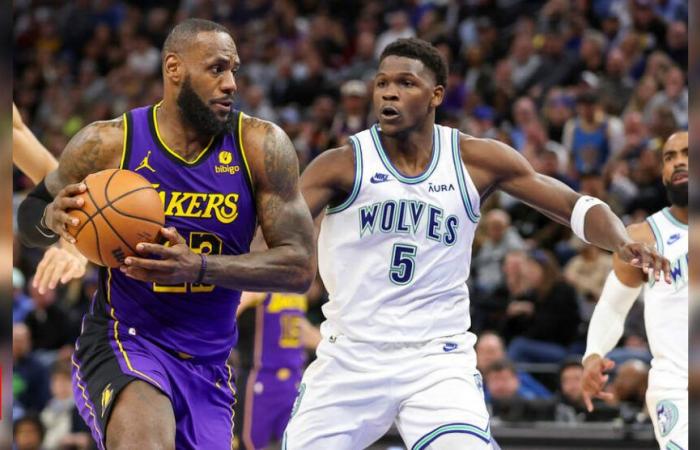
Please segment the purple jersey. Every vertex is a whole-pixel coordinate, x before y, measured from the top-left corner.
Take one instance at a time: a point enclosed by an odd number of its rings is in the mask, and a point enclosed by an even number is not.
[[[185,161],[162,141],[155,118],[158,105],[131,110],[125,117],[125,143],[121,167],[136,172],[150,181],[159,193],[164,206],[166,226],[174,226],[195,253],[234,255],[247,253],[256,227],[255,201],[252,191],[250,175],[241,140],[241,112],[235,113],[233,131],[214,138],[192,163]],[[142,336],[186,358],[190,357],[223,360],[237,340],[235,314],[240,298],[240,291],[204,284],[185,283],[173,286],[142,282],[127,277],[118,270],[105,269],[101,272],[102,280],[98,291],[96,307],[128,327],[129,333]]]
[[[261,304],[257,306],[255,313],[255,337],[253,343],[253,369],[278,369],[282,368],[294,371],[301,370],[304,363],[304,350],[301,340],[301,321],[306,311],[306,296],[296,294],[281,294],[276,293],[267,295]]]

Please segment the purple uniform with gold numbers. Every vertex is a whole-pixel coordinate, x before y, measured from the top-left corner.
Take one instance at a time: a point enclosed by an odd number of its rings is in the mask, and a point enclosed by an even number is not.
[[[226,362],[238,336],[235,314],[240,298],[239,291],[203,284],[162,285],[138,281],[127,277],[118,270],[103,268],[100,273],[99,287],[86,316],[73,358],[73,386],[79,412],[90,427],[99,448],[104,448],[105,428],[115,399],[128,383],[138,379],[151,384],[170,398],[176,418],[176,445],[178,449],[231,449],[233,444],[235,392],[233,372]],[[192,162],[184,160],[161,140],[155,118],[158,105],[131,110],[124,115],[125,135],[121,168],[132,170],[148,179],[159,193],[165,209],[166,226],[174,226],[196,253],[235,255],[247,253],[256,227],[255,201],[248,167],[241,141],[241,112],[235,112],[232,131],[213,138]]]
[[[242,450],[265,449],[271,441],[280,440],[286,427],[297,394],[305,360],[305,354],[301,339],[301,321],[307,309],[307,299],[304,295],[272,293],[265,296],[263,301],[254,307],[244,311],[239,318],[241,337],[238,346],[242,368],[238,386],[239,390],[244,393],[237,423],[237,439]]]

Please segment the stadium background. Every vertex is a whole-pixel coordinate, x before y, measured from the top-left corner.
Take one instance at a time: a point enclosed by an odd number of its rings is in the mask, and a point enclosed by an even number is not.
[[[113,118],[128,109],[156,102],[162,96],[159,49],[170,27],[182,18],[199,17],[219,21],[232,30],[242,62],[236,108],[280,124],[294,141],[302,167],[321,152],[344,142],[348,136],[374,122],[368,110],[375,59],[385,45],[398,37],[417,36],[435,43],[451,67],[446,96],[437,121],[476,136],[502,139],[523,153],[536,169],[560,179],[579,191],[605,199],[626,222],[636,221],[665,205],[658,155],[659,146],[673,130],[688,127],[688,59],[687,0],[606,0],[328,1],[184,1],[180,2],[89,0],[71,2],[19,0],[13,4],[14,99],[29,127],[57,157],[74,132],[92,121]],[[499,354],[498,339],[504,340],[505,355],[515,360],[515,372],[499,362],[482,368],[491,396],[494,435],[508,448],[655,448],[643,401],[648,356],[640,304],[631,313],[615,356],[622,366],[611,385],[618,402],[599,406],[597,415],[584,414],[569,383],[561,389],[560,368],[583,351],[586,325],[611,263],[608,256],[576,241],[569,232],[504,195],[495,195],[484,205],[470,282],[474,331],[495,331],[484,344],[481,361]],[[40,295],[29,282],[42,253],[15,245],[13,264],[13,416],[31,435],[34,422],[45,428],[45,448],[90,448],[71,403],[68,356],[89,296],[95,290],[95,272],[52,293]],[[325,295],[319,283],[312,289],[310,319],[319,323]],[[32,184],[16,170],[12,178],[15,206]],[[576,377],[575,366],[563,373]]]

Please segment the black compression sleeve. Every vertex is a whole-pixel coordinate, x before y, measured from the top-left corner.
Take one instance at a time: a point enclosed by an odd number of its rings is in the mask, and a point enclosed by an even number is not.
[[[52,202],[53,198],[42,180],[28,195],[22,202],[19,207],[17,215],[17,219],[20,239],[23,244],[30,247],[47,247],[58,241],[59,236],[43,224],[44,211],[47,205]]]

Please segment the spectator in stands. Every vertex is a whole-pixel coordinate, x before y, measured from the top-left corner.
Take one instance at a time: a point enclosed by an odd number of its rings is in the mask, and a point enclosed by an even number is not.
[[[688,36],[687,21],[674,21],[668,26],[664,50],[678,66],[686,73],[688,69]]]
[[[666,35],[666,26],[661,17],[659,17],[654,9],[655,0],[633,0],[631,3],[632,29],[643,38],[642,40],[645,44],[645,50],[651,49],[663,43]]]
[[[521,152],[523,151],[526,141],[526,137],[525,130],[527,126],[533,122],[537,121],[537,109],[534,101],[530,97],[524,96],[526,97],[521,97],[514,103],[512,112],[514,123],[510,136],[514,148]]]
[[[541,58],[535,51],[533,45],[533,36],[526,32],[517,34],[513,40],[510,51],[510,58],[513,69],[511,75],[513,85],[518,93],[523,93],[531,84],[534,73],[539,69],[541,62]]]
[[[72,353],[72,346],[78,333],[77,327],[70,320],[62,305],[56,303],[56,290],[49,290],[42,294],[33,284],[30,288],[30,295],[34,304],[34,308],[26,317],[24,321],[30,331],[33,343],[35,349],[52,351],[62,349],[67,354]]]
[[[24,323],[15,323],[13,327],[12,351],[13,355],[13,395],[14,399],[13,414],[16,418],[28,413],[38,413],[42,410],[49,399],[49,382],[46,367],[33,355],[30,331]]]
[[[522,297],[510,302],[506,311],[506,317],[503,326],[507,334],[514,337],[508,347],[508,357],[515,362],[543,362],[556,363],[568,356],[568,347],[577,335],[577,331],[580,319],[575,289],[561,277],[557,263],[551,255],[541,250],[536,250],[528,253],[527,268],[528,290]]]
[[[606,404],[605,401],[597,398],[593,400],[595,408],[593,412],[588,412],[583,401],[581,383],[583,375],[583,367],[578,358],[566,360],[561,366],[559,372],[559,380],[560,386],[557,395],[557,402],[555,410],[555,421],[570,423],[597,421],[609,421],[619,416],[619,409],[615,406]]]
[[[575,104],[574,99],[564,90],[560,88],[553,88],[548,92],[546,101],[542,111],[542,114],[546,124],[548,133],[551,139],[557,142],[562,142],[564,127],[568,120],[573,117]]]
[[[645,402],[648,379],[649,365],[639,360],[632,359],[626,362],[617,368],[610,390],[614,394],[615,402],[619,404],[621,417],[627,422],[635,422],[640,414],[647,409],[644,408]]]
[[[689,97],[688,90],[685,84],[685,74],[679,67],[674,66],[667,72],[664,83],[664,90],[655,94],[649,102],[645,109],[645,118],[648,120],[652,119],[655,112],[662,106],[669,107],[673,113],[677,127],[686,128],[688,123],[689,101]]]
[[[45,429],[39,418],[35,415],[29,415],[17,420],[13,424],[14,448],[17,450],[43,450],[42,443],[44,437]]]
[[[367,81],[371,78],[376,70],[377,64],[374,54],[375,42],[375,34],[368,31],[363,31],[358,34],[356,40],[356,50],[349,65],[343,70],[342,75],[343,79],[347,80],[356,79]]]
[[[267,99],[263,90],[258,84],[253,83],[246,86],[246,88],[241,90],[243,98],[243,103],[240,108],[244,112],[249,115],[273,122],[277,122],[277,116],[275,111]]]
[[[624,111],[624,115],[633,112],[637,112],[644,113],[651,99],[658,92],[658,84],[654,77],[649,75],[646,75],[638,82],[630,99]],[[648,123],[646,117],[643,119]]]
[[[634,81],[628,74],[623,52],[618,48],[612,48],[607,55],[605,73],[601,75],[599,91],[606,113],[617,116],[621,115],[625,107],[629,101],[634,91]]]
[[[565,267],[564,272],[565,279],[574,287],[581,298],[590,303],[595,303],[600,296],[605,281],[612,267],[612,260],[611,255],[598,249],[597,247],[581,242],[581,248],[578,254],[569,261]]]
[[[549,399],[539,399],[531,392],[527,392],[521,385],[512,362],[501,360],[491,364],[485,371],[485,387],[490,393],[490,398],[487,405],[490,406],[492,418],[498,418],[510,421],[532,421],[540,419],[553,419],[554,403]]]
[[[390,43],[401,38],[406,38],[415,37],[416,33],[410,23],[408,14],[402,10],[396,10],[386,14],[386,21],[389,27],[389,29],[379,35],[376,41],[375,52],[375,58],[378,59],[385,47]]]
[[[611,125],[611,118],[600,109],[598,95],[589,90],[578,95],[577,102],[577,115],[566,123],[564,134],[564,145],[571,153],[572,162],[579,173],[588,172],[593,170],[601,171],[611,154],[621,147],[622,139],[622,131]]]
[[[481,373],[486,373],[491,366],[495,363],[506,360],[506,356],[504,343],[501,337],[493,331],[480,332],[475,348],[477,356],[477,368]],[[519,389],[524,398],[550,398],[552,394],[548,389],[527,372],[522,370],[514,369],[519,383]],[[487,385],[484,390],[485,396],[488,402],[491,395]]]
[[[79,450],[86,450],[91,447],[92,441],[89,428],[80,417],[76,407],[72,391],[71,376],[71,364],[67,361],[58,361],[53,367],[51,375],[51,391],[52,397],[41,413],[40,418],[45,427],[45,436],[42,444],[46,450],[58,450],[68,448]]]
[[[603,33],[593,29],[589,29],[584,32],[579,50],[579,58],[580,62],[575,72],[581,73],[587,71],[597,76],[602,76],[605,62],[605,51],[608,43]]]
[[[501,268],[505,255],[514,250],[523,250],[525,246],[522,239],[511,225],[508,213],[500,209],[495,209],[488,212],[484,218],[484,225],[486,237],[474,259],[474,266],[476,270],[475,286],[484,295],[490,295],[503,283],[504,277]]]
[[[525,141],[523,146],[522,153],[536,169],[538,166],[538,161],[544,152],[552,152],[557,156],[558,166],[558,172],[563,174],[567,169],[569,164],[568,157],[569,155],[567,149],[562,145],[550,139],[545,128],[539,120],[534,120],[525,126],[524,132],[525,134]]]
[[[350,136],[369,127],[370,126],[367,107],[368,103],[368,94],[367,85],[362,80],[349,80],[344,83],[340,89],[341,96],[340,107],[333,120],[331,127],[331,134],[335,136],[340,143],[345,143]]]

